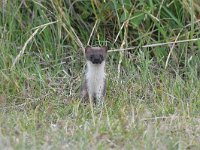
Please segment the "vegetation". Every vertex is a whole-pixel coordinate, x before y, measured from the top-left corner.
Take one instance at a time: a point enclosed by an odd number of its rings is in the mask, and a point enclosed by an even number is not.
[[[199,0],[122,0],[92,0],[88,1],[80,0],[0,0],[0,113],[0,149],[133,149],[200,149],[200,79],[200,40],[196,40],[200,37],[200,4]],[[107,75],[108,83],[106,100],[103,106],[94,105],[92,113],[91,107],[80,102],[79,95],[79,90],[84,70],[84,62],[83,51],[79,48],[88,45],[108,45],[110,50],[107,62]],[[188,40],[180,43],[163,44],[156,46],[151,44],[179,41]],[[128,48],[132,49],[122,51]]]

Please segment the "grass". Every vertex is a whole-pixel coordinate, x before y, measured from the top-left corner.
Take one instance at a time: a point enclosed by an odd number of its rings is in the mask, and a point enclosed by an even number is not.
[[[21,0],[11,1],[1,0],[0,5],[0,76],[0,149],[132,149],[200,149],[200,82],[199,77],[200,69],[200,40],[195,41],[191,40],[198,38],[200,34],[199,25],[200,4],[198,0],[188,1],[175,0],[167,1],[150,0],[146,1],[138,0],[134,2],[130,0],[111,1],[107,0],[101,1],[45,1],[31,0],[25,1]],[[87,45],[108,45],[110,49],[126,49],[134,46],[133,50],[117,51],[109,51],[106,68],[107,74],[107,93],[104,105],[93,107],[94,111],[92,115],[90,106],[81,103],[79,97],[79,89],[83,77],[85,60],[80,48]],[[185,42],[151,47],[144,46],[159,43],[173,42],[173,41],[189,40]]]

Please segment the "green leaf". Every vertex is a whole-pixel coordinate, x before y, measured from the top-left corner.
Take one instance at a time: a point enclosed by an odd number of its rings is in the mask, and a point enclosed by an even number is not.
[[[123,22],[128,19],[128,12],[125,8],[125,10],[121,16],[120,18],[120,22]]]
[[[138,26],[144,19],[145,13],[143,12],[136,12],[133,17],[132,17],[130,21],[132,25],[138,27]]]

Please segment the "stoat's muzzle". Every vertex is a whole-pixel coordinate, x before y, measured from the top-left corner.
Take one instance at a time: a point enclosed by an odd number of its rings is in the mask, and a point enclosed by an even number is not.
[[[90,56],[90,61],[94,64],[101,64],[104,59],[102,55],[95,54]]]

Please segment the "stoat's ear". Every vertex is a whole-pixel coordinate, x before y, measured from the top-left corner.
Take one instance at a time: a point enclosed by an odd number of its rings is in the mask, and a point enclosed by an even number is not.
[[[86,46],[85,51],[85,53],[90,50],[91,50],[92,47],[90,46]]]
[[[108,47],[107,46],[103,46],[100,48],[106,52],[108,51]]]

